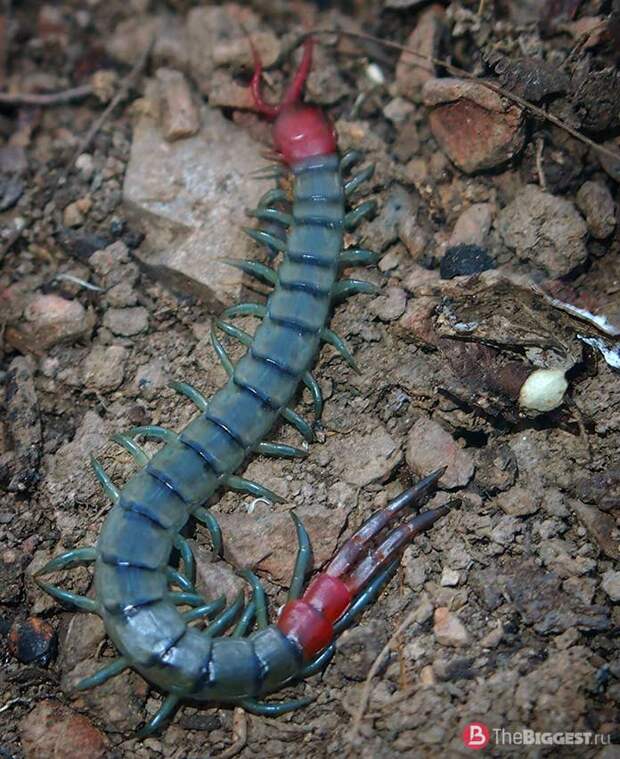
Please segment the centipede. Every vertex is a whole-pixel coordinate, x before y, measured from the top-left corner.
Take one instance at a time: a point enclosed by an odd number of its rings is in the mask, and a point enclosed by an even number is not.
[[[119,489],[96,458],[91,461],[95,474],[112,503],[95,546],[75,548],[52,559],[35,574],[39,586],[59,601],[100,616],[118,655],[111,663],[77,683],[78,691],[98,686],[127,669],[133,669],[164,694],[163,705],[139,732],[141,738],[161,729],[182,701],[236,705],[258,715],[277,716],[309,704],[310,697],[284,701],[264,700],[269,694],[323,671],[335,653],[335,640],[378,595],[397,569],[402,548],[446,513],[448,506],[418,510],[435,488],[443,470],[429,474],[372,515],[340,548],[324,570],[305,585],[312,570],[312,546],[306,529],[291,510],[299,546],[287,600],[274,624],[269,623],[265,590],[256,574],[249,569],[242,572],[252,591],[247,603],[243,592],[229,605],[224,597],[208,602],[196,591],[195,560],[183,531],[191,518],[207,526],[215,551],[222,552],[222,534],[215,517],[205,506],[219,490],[228,489],[277,502],[279,495],[237,473],[253,454],[294,458],[305,455],[305,449],[264,440],[280,420],[292,424],[309,443],[315,439],[314,427],[291,408],[302,385],[310,389],[317,418],[324,406],[320,386],[310,371],[323,343],[330,343],[356,371],[354,357],[344,340],[327,327],[335,303],[357,293],[375,294],[379,288],[367,282],[340,276],[344,268],[375,264],[379,256],[363,248],[343,249],[344,234],[376,211],[374,200],[347,210],[352,194],[373,175],[373,165],[350,174],[363,155],[353,150],[339,155],[334,127],[322,109],[302,101],[303,88],[312,64],[313,38],[305,40],[301,62],[278,106],[265,101],[261,93],[262,64],[255,50],[251,90],[257,111],[273,122],[273,146],[279,169],[292,179],[292,201],[279,184],[264,195],[251,215],[271,225],[269,229],[250,227],[248,233],[274,256],[283,253],[277,269],[254,260],[228,262],[274,287],[265,304],[241,303],[225,310],[215,325],[247,349],[235,364],[214,330],[211,336],[213,348],[228,373],[228,382],[208,400],[197,388],[179,380],[172,387],[197,406],[197,415],[179,432],[152,425],[136,427],[112,438],[132,455],[140,469]],[[70,592],[41,579],[46,575],[82,564],[93,566],[95,598]],[[252,336],[228,320],[249,314],[262,320]],[[164,444],[150,458],[139,441],[152,438]],[[171,556],[179,552],[179,567],[171,566]]]

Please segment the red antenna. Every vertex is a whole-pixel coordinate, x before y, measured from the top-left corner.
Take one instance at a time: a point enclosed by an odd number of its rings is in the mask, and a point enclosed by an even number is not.
[[[269,104],[263,98],[261,92],[261,81],[263,68],[259,53],[250,39],[255,67],[251,82],[251,89],[254,101],[258,110],[269,119],[276,119],[283,107],[292,105],[298,101],[311,68],[314,42],[313,37],[308,37],[304,44],[304,50],[302,59],[292,81],[278,105]]]

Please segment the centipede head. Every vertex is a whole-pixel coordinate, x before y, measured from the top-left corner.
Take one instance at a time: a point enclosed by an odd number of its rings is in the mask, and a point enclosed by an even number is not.
[[[319,107],[299,103],[304,85],[312,65],[313,39],[309,37],[305,42],[302,60],[279,105],[268,104],[262,97],[260,86],[262,74],[262,63],[256,48],[252,45],[255,66],[251,84],[251,88],[255,104],[258,110],[269,119],[274,121],[273,134],[274,147],[280,159],[289,166],[307,158],[333,153],[336,149],[336,137],[333,125]]]

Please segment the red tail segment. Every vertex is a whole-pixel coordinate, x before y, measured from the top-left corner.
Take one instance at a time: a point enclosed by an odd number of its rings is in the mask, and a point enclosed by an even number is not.
[[[355,597],[378,572],[394,560],[402,548],[418,534],[427,529],[448,511],[447,507],[427,510],[408,519],[389,532],[378,546],[372,551],[372,540],[388,525],[396,520],[399,514],[405,506],[418,505],[430,493],[445,470],[444,468],[428,476],[393,500],[386,508],[373,514],[351,538],[347,540],[334,557],[325,572],[316,576],[300,599],[286,603],[276,625],[286,636],[292,638],[303,652],[305,661],[310,660],[334,640],[333,625],[349,607]]]

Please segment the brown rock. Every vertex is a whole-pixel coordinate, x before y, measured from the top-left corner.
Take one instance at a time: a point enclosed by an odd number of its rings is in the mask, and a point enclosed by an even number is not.
[[[71,341],[89,335],[95,323],[95,313],[91,310],[86,311],[79,301],[65,299],[57,295],[51,294],[36,295],[25,309],[25,320],[19,329],[7,328],[7,338],[13,345],[15,341],[21,340],[23,346],[28,350],[37,354],[59,343]]]
[[[335,437],[332,444],[337,446],[342,469],[342,479],[346,482],[359,487],[363,487],[374,482],[383,482],[402,461],[402,452],[398,444],[382,425],[378,424],[370,434],[352,436],[344,447]]]
[[[34,663],[45,668],[56,655],[57,647],[57,633],[50,623],[40,617],[31,617],[22,621],[16,620],[11,627],[8,636],[8,648],[10,653],[19,661],[26,664]]]
[[[613,517],[594,506],[587,505],[575,499],[570,499],[569,504],[605,555],[610,558],[616,560],[620,560],[620,544],[619,539],[620,531]]]
[[[396,320],[404,313],[407,300],[406,292],[400,288],[394,287],[388,287],[384,293],[371,302],[369,309],[382,321],[387,322]]]
[[[490,230],[493,217],[494,206],[489,203],[478,203],[471,206],[461,213],[457,221],[448,242],[447,247],[451,247],[463,244],[482,246]]]
[[[188,82],[181,72],[166,68],[160,68],[157,72],[157,77],[160,87],[160,104],[162,129],[165,139],[171,142],[191,136],[198,132],[201,125],[200,114],[192,96]]]
[[[241,299],[244,274],[222,262],[224,258],[250,258],[253,246],[241,229],[248,223],[244,210],[255,206],[259,198],[271,184],[266,181],[250,180],[248,174],[264,164],[254,143],[244,131],[224,118],[219,111],[203,108],[202,127],[197,135],[171,144],[165,139],[152,119],[144,117],[135,128],[131,155],[123,189],[127,212],[146,233],[145,242],[137,253],[140,261],[149,274],[173,290],[200,297],[214,312]]]
[[[436,638],[440,644],[445,646],[462,647],[467,645],[470,641],[470,636],[467,630],[456,614],[454,614],[446,607],[438,607],[434,613],[434,620],[433,631]]]
[[[434,330],[432,317],[439,303],[439,299],[431,296],[410,299],[405,312],[398,322],[398,328],[403,337],[421,345],[431,345],[436,346],[438,342],[438,337]]]
[[[535,513],[540,507],[540,499],[528,490],[519,486],[515,486],[506,492],[500,495],[497,500],[500,506],[505,513],[511,516],[521,516]]]
[[[424,84],[423,94],[424,102],[430,110],[429,121],[432,133],[441,148],[456,165],[466,173],[473,173],[498,166],[510,159],[521,150],[525,137],[522,110],[514,105],[507,104],[500,96],[478,83],[454,78],[431,79]]]
[[[409,432],[406,456],[407,464],[421,477],[425,476],[442,466],[447,466],[447,470],[439,481],[441,487],[451,489],[465,486],[473,476],[474,466],[471,456],[468,451],[462,449],[449,433],[437,423],[431,419],[424,417],[417,420]]]
[[[125,366],[128,354],[127,348],[115,345],[108,346],[94,345],[86,358],[82,367],[82,375],[83,383],[88,387],[103,391],[116,389],[123,382]]]
[[[550,277],[560,277],[568,273],[587,258],[587,249],[585,243],[587,228],[583,219],[571,202],[563,198],[557,197],[543,191],[535,185],[526,185],[516,196],[512,202],[501,211],[497,220],[496,226],[504,242],[509,248],[514,249],[519,259],[530,262],[547,273]]]
[[[406,51],[402,52],[396,67],[396,89],[399,94],[411,100],[419,100],[422,89],[425,83],[437,75],[437,70],[435,64],[429,61],[424,61],[423,57],[436,57],[438,53],[441,37],[444,31],[444,8],[438,4],[433,4],[419,15],[416,25],[405,42],[405,46],[419,55],[415,55]]]
[[[593,237],[603,240],[612,234],[616,225],[616,207],[612,196],[606,185],[601,182],[588,181],[583,184],[577,194],[577,205],[585,216],[588,228]]]
[[[103,734],[96,729],[88,719],[53,701],[47,700],[39,703],[19,722],[19,730],[25,759],[98,759],[103,759],[106,753],[106,740]]]
[[[110,308],[104,313],[103,324],[116,335],[123,336],[131,336],[136,335],[146,330],[148,326],[148,311],[143,307],[137,307],[125,308],[121,309],[115,308]]]
[[[218,520],[225,536],[224,546],[225,558],[238,567],[255,567],[270,574],[276,583],[289,587],[295,558],[295,542],[293,521],[287,510],[280,511],[270,504],[258,501],[252,513],[218,514]],[[331,557],[347,516],[347,510],[330,510],[320,505],[312,504],[296,508],[295,512],[302,521],[313,543],[315,567],[319,567]]]

